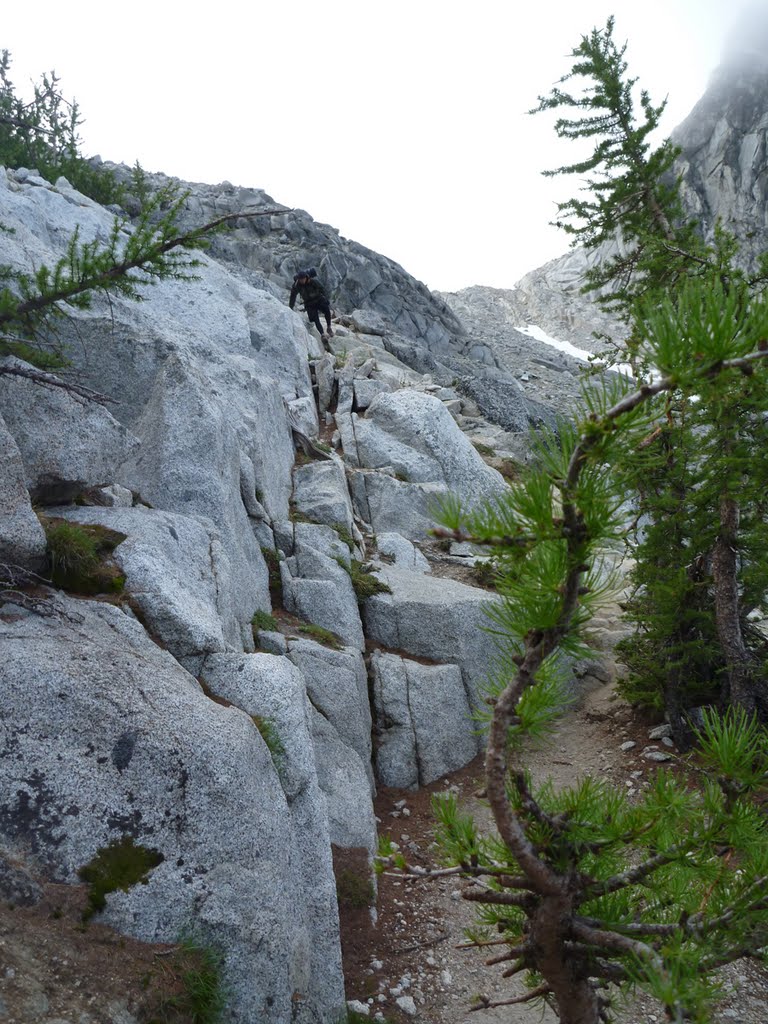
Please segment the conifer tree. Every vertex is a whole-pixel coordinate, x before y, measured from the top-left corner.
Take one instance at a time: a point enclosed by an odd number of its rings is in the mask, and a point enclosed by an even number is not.
[[[0,165],[13,168],[24,167],[37,170],[44,178],[53,182],[60,176],[66,177],[73,186],[96,201],[107,204],[119,200],[122,192],[113,174],[103,167],[96,166],[81,156],[78,129],[82,122],[78,104],[65,98],[60,89],[60,80],[54,71],[43,75],[38,83],[33,83],[33,97],[27,101],[19,97],[9,75],[12,62],[9,50],[0,50]]]
[[[690,740],[686,708],[712,700],[768,715],[764,668],[765,640],[748,622],[748,613],[762,606],[763,594],[747,582],[765,579],[767,561],[762,553],[764,476],[759,453],[768,398],[761,380],[744,379],[709,392],[709,401],[691,400],[674,388],[657,404],[655,425],[638,451],[622,453],[624,463],[632,468],[645,524],[636,551],[636,592],[631,607],[639,635],[623,647],[632,674],[627,695],[666,708],[681,746]],[[672,167],[677,152],[668,139],[652,151],[647,136],[657,127],[665,105],[654,106],[646,92],[640,91],[640,117],[635,110],[636,80],[627,77],[625,50],[614,43],[612,17],[603,30],[594,29],[572,52],[573,68],[534,111],[566,111],[555,123],[556,134],[568,140],[589,139],[595,143],[591,157],[546,173],[586,175],[585,197],[558,204],[563,226],[580,245],[607,254],[590,272],[585,290],[596,291],[598,302],[619,312],[629,326],[628,357],[641,379],[651,379],[658,368],[644,360],[642,343],[646,327],[636,305],[641,296],[663,301],[696,278],[738,311],[747,308],[750,293],[765,283],[764,266],[751,279],[735,265],[736,242],[719,228],[712,246],[705,245],[691,219],[685,217]],[[701,339],[687,325],[683,331],[688,359],[701,363]],[[719,311],[709,306],[702,329],[716,327]],[[565,91],[558,86],[576,80],[582,91]]]
[[[652,266],[670,242],[654,214],[652,180],[637,176],[616,190],[598,189],[617,225],[630,196],[640,195],[654,226],[646,233],[639,219],[626,231],[635,279],[631,301],[617,294],[631,322],[637,363],[655,372],[636,383],[627,378],[584,394],[584,410],[570,423],[540,437],[536,461],[502,499],[469,513],[456,502],[445,504],[443,535],[489,547],[500,567],[499,600],[491,615],[502,649],[490,687],[485,783],[497,835],[483,836],[450,798],[436,805],[448,872],[469,880],[463,896],[480,907],[479,925],[470,935],[470,944],[492,952],[488,964],[502,965],[505,977],[524,976],[528,990],[495,1003],[481,996],[477,1008],[544,1001],[553,1006],[562,1024],[608,1024],[621,997],[639,986],[660,1000],[672,1024],[706,1024],[717,985],[712,974],[726,963],[768,950],[768,823],[758,803],[768,772],[768,733],[742,699],[703,712],[696,733],[698,752],[689,764],[695,785],[662,770],[633,802],[623,790],[589,779],[557,793],[551,785],[536,786],[519,763],[521,737],[550,729],[562,703],[557,684],[565,655],[583,652],[584,631],[607,574],[599,566],[600,551],[622,541],[628,487],[638,482],[637,453],[652,453],[652,471],[643,475],[646,492],[659,490],[658,522],[666,513],[688,560],[698,559],[703,585],[682,560],[655,567],[671,590],[680,571],[696,600],[674,639],[683,647],[705,619],[712,631],[711,590],[734,579],[732,564],[717,572],[710,563],[732,557],[735,538],[724,531],[734,509],[758,513],[758,497],[746,492],[745,473],[764,429],[768,372],[768,300],[722,261],[723,250],[704,250],[692,234],[665,295]],[[740,620],[728,638],[714,630],[724,675],[742,685],[734,669],[746,594],[757,600],[765,593],[764,560],[752,559],[743,537],[757,537],[750,531],[739,539],[744,563],[737,591],[714,597]],[[611,103],[625,109],[628,93],[614,87],[624,73],[622,52],[610,47],[611,20],[605,32],[584,37],[575,57],[609,76],[584,105],[593,111]],[[383,844],[381,862],[417,877],[429,873],[412,867]],[[628,139],[625,123],[607,121]]]
[[[90,390],[46,372],[67,367],[67,357],[57,342],[57,322],[72,310],[89,308],[96,294],[118,294],[139,301],[148,286],[162,279],[191,280],[199,263],[194,251],[205,248],[211,234],[236,220],[273,215],[272,209],[226,215],[187,231],[180,230],[179,219],[189,194],[173,181],[153,191],[142,168],[136,164],[128,190],[141,210],[136,219],[116,216],[107,239],[83,241],[77,228],[68,242],[66,252],[53,266],[42,265],[29,273],[0,265],[0,356],[14,356],[32,365],[22,366],[13,360],[0,361],[0,374],[24,377],[47,387],[62,387],[88,399],[105,400]],[[7,49],[0,51],[0,165],[11,168],[27,166],[52,181],[64,174],[72,185],[100,203],[126,200],[126,189],[118,185],[114,175],[82,158],[77,130],[81,122],[79,107],[63,97],[55,72],[43,76],[28,103],[19,98],[9,77],[11,58]]]
[[[768,768],[768,733],[743,708],[704,712],[698,733],[699,757],[690,764],[694,786],[663,770],[633,802],[623,790],[589,778],[560,792],[547,784],[537,787],[518,762],[521,738],[550,729],[563,701],[556,682],[564,670],[563,655],[583,653],[584,631],[606,577],[599,564],[600,551],[620,542],[626,481],[604,469],[644,441],[653,425],[653,401],[672,392],[705,400],[737,381],[768,377],[768,355],[760,344],[768,328],[768,298],[750,296],[744,309],[707,283],[693,279],[662,305],[654,300],[642,304],[643,356],[660,369],[657,380],[636,387],[626,377],[606,392],[591,392],[582,416],[541,439],[536,464],[495,504],[467,513],[454,501],[444,509],[444,535],[491,548],[501,569],[500,600],[490,615],[503,648],[491,688],[485,783],[498,834],[484,836],[451,800],[437,802],[441,841],[450,872],[470,881],[462,896],[480,906],[479,926],[469,934],[470,944],[490,951],[489,965],[502,965],[505,977],[524,976],[528,990],[495,1003],[481,995],[477,1008],[544,1001],[556,1008],[561,1024],[608,1024],[623,996],[640,986],[661,1001],[670,1022],[706,1024],[717,986],[712,974],[726,963],[768,949],[768,822],[755,799],[763,789]],[[411,867],[383,844],[382,863],[422,878],[425,870]],[[696,324],[702,360],[691,361],[687,325]],[[707,312],[726,309],[713,331]]]

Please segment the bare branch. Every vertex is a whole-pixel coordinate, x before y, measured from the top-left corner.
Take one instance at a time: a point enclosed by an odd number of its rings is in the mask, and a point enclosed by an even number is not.
[[[490,958],[485,961],[486,965],[491,966],[511,960],[523,957],[527,951],[527,946],[512,946],[504,953]]]
[[[18,606],[42,616],[52,616],[54,612],[50,594],[46,593],[40,595],[35,591],[41,587],[51,585],[49,580],[20,565],[2,562],[0,566],[0,603],[4,602]]]
[[[668,924],[656,924],[637,922],[629,922],[613,923],[594,918],[575,915],[574,920],[587,927],[594,928],[607,928],[620,934],[635,935],[644,935],[664,937],[671,935],[680,930],[679,922]]]
[[[649,962],[660,972],[665,973],[663,962],[653,947],[622,934],[602,928],[593,928],[583,924],[578,920],[574,920],[572,924],[572,931],[575,936],[590,945],[608,951],[612,951],[624,955],[634,955],[642,961]]]
[[[496,1001],[491,1001],[488,997],[484,996],[479,997],[480,1001],[469,1009],[472,1011],[495,1008],[505,1006],[523,1004],[544,996],[551,994],[552,990],[548,984],[544,983],[520,996],[506,1000]]]
[[[83,399],[104,405],[117,402],[117,400],[82,385],[60,379],[52,374],[34,368],[30,366],[21,366],[10,363],[0,363],[0,375],[9,375],[18,376],[30,380],[34,383],[42,386],[62,389],[73,395]]]
[[[462,898],[468,901],[486,903],[496,905],[502,905],[524,907],[530,906],[533,896],[529,893],[519,895],[488,889],[477,890],[473,889],[465,889],[461,894]]]

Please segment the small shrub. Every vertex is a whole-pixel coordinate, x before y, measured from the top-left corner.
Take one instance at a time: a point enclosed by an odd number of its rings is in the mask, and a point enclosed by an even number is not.
[[[257,609],[254,613],[251,622],[255,634],[258,630],[271,631],[273,632],[279,629],[278,623],[273,615],[261,609]]]
[[[269,750],[276,767],[279,767],[285,755],[285,749],[280,738],[273,720],[269,718],[258,715],[250,715],[253,721],[266,744]]]
[[[346,544],[350,551],[353,552],[355,547],[355,543],[349,528],[343,522],[335,522],[332,526],[342,542]]]
[[[379,593],[392,593],[391,588],[385,583],[377,578],[369,568],[358,560],[352,558],[348,563],[340,558],[335,559],[348,573],[351,579],[353,588],[359,603]]]
[[[310,623],[304,623],[298,626],[299,631],[322,644],[337,650],[342,649],[344,645],[342,640],[337,635],[323,627]]]
[[[45,528],[52,581],[61,587],[73,577],[81,577],[91,574],[99,563],[96,538],[78,524],[65,521],[49,522]]]
[[[378,838],[377,851],[374,861],[374,869],[377,875],[381,874],[390,866],[394,867],[400,870],[405,870],[407,865],[405,858],[393,841],[390,833],[381,833]]]
[[[498,568],[496,564],[493,560],[479,560],[474,565],[472,571],[475,580],[483,587],[495,589],[498,578]]]
[[[147,884],[149,871],[160,864],[164,859],[163,853],[155,849],[136,844],[131,836],[126,836],[121,839],[99,849],[91,861],[79,869],[78,876],[90,886],[88,904],[82,915],[83,921],[87,921],[96,913],[104,909],[107,895],[117,890],[126,891],[136,884]]]
[[[353,908],[369,907],[375,904],[375,891],[371,878],[348,868],[343,868],[336,874],[336,886],[338,903]]]
[[[282,583],[280,569],[280,562],[278,550],[262,547],[261,551],[266,563],[268,571],[268,582],[270,595],[273,607],[282,607],[283,602],[282,591]]]

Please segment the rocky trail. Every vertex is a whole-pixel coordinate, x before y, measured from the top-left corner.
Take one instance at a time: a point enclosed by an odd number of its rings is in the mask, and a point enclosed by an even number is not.
[[[368,909],[341,905],[347,995],[359,1012],[388,1021],[418,1020],[427,1024],[555,1024],[558,1018],[547,1007],[513,1005],[472,1012],[479,994],[494,1002],[507,1000],[524,992],[521,982],[502,979],[502,967],[485,965],[488,954],[464,947],[464,930],[474,924],[475,908],[460,897],[464,882],[458,879],[410,880],[389,872],[380,876],[375,927]],[[685,772],[685,761],[663,737],[664,728],[630,708],[615,692],[616,666],[609,657],[602,662],[601,680],[592,674],[584,677],[575,705],[565,714],[551,740],[529,749],[524,758],[538,782],[550,777],[558,786],[566,786],[582,775],[601,776],[633,795],[646,786],[661,757]],[[492,825],[489,809],[476,795],[482,786],[483,762],[481,756],[466,768],[416,792],[380,789],[376,807],[380,831],[389,835],[412,864],[435,867],[433,795],[454,792],[462,807],[487,829]],[[764,1024],[768,1018],[768,972],[757,960],[734,964],[721,974],[725,993],[713,1016],[711,1024]],[[617,1011],[619,1024],[659,1024],[667,1019],[662,1008],[641,995]],[[615,636],[609,614],[600,628],[609,643]]]

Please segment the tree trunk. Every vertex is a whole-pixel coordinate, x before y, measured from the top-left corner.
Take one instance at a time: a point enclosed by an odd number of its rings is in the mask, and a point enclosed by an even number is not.
[[[718,637],[726,664],[729,690],[728,704],[742,708],[748,714],[755,713],[756,707],[754,661],[744,641],[740,618],[740,602],[737,547],[740,511],[738,502],[725,491],[719,499],[720,531],[712,553],[712,569],[714,584],[715,612]]]
[[[598,993],[588,978],[577,976],[567,959],[567,948],[573,911],[572,902],[564,891],[559,895],[544,897],[532,920],[531,939],[536,949],[536,967],[550,986],[556,1001],[561,1024],[600,1024]],[[565,890],[567,880],[563,879],[562,883]]]

